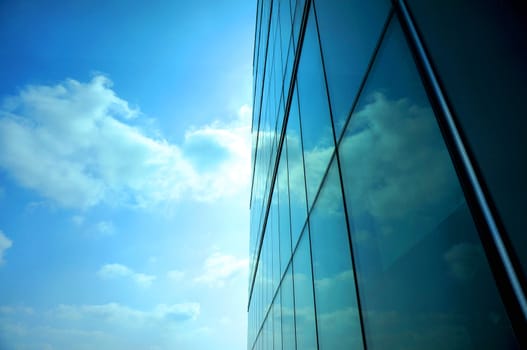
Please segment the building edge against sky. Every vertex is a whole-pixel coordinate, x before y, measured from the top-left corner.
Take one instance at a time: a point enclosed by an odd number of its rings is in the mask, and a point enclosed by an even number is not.
[[[521,1],[416,1],[259,0],[257,6],[253,70],[254,90],[252,131],[253,139],[248,327],[248,349],[517,349],[527,347],[526,253],[525,223],[527,183],[526,107],[527,87],[527,10]]]

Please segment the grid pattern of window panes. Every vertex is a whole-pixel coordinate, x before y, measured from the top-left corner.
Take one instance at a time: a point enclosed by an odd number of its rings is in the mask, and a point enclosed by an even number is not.
[[[251,203],[250,274],[248,316],[248,349],[365,349],[420,349],[424,348],[513,349],[518,347],[453,166],[399,23],[388,0],[259,0],[258,5],[254,55],[253,168]],[[475,287],[480,291],[476,298],[469,293]]]

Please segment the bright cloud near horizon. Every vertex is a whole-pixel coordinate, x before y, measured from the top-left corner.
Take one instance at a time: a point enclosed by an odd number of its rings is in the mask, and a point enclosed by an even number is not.
[[[247,272],[251,146],[251,73],[255,4],[239,0],[222,3],[201,0],[187,4],[164,0],[153,6],[147,2],[123,5],[120,0],[112,0],[103,4],[40,2],[21,3],[9,0],[0,4],[0,57],[6,69],[0,71],[0,286],[0,348],[36,349],[208,349],[213,348],[244,349],[246,345]]]
[[[113,204],[146,207],[162,202],[179,200],[183,198],[210,201],[232,193],[248,185],[250,177],[250,109],[246,104],[240,107],[238,118],[226,122],[214,121],[210,124],[186,130],[183,145],[179,146],[162,139],[151,137],[132,122],[141,115],[138,110],[131,109],[126,101],[119,98],[111,88],[111,80],[99,74],[85,84],[71,79],[52,86],[27,86],[18,95],[5,98],[0,108],[0,165],[17,183],[64,207],[87,208],[106,201]]]

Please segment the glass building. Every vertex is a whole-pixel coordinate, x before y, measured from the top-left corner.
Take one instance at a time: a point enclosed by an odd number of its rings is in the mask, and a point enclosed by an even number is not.
[[[527,11],[521,1],[403,0],[258,0],[254,55],[253,156],[248,323],[248,349],[526,349],[527,199]]]

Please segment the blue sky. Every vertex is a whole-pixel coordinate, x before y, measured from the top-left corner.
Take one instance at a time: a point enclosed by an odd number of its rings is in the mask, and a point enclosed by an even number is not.
[[[255,5],[252,1],[15,1],[0,3],[0,207],[0,349],[241,349],[246,347],[246,320],[250,171],[251,82]]]

